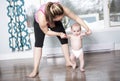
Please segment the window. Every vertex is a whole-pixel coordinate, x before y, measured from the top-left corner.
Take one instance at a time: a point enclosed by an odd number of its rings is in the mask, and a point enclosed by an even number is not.
[[[110,22],[110,26],[116,26],[120,25],[120,5],[119,7],[120,3],[120,0],[110,0],[109,3],[110,6],[109,9],[110,14],[109,12]]]
[[[29,33],[33,33],[34,31],[33,26],[34,18],[34,14],[39,7],[40,5],[40,0],[24,0],[25,2],[26,15],[27,19],[27,25]]]
[[[98,30],[105,27],[111,27],[115,26],[113,27],[120,25],[120,5],[119,7],[120,0],[75,0],[77,1],[71,0],[55,0],[55,1],[58,1],[69,8],[83,19],[90,28],[94,30]],[[32,0],[25,0],[26,9],[28,20],[28,27],[33,27],[33,18],[34,20],[33,16],[34,12],[38,9],[40,5],[49,1],[54,1],[54,0],[35,0],[36,1]],[[67,18],[65,18],[65,21],[63,18],[65,25],[64,23],[65,27],[66,28],[70,27],[71,24],[67,24],[69,23],[73,23],[73,21]]]
[[[79,15],[80,19],[81,17],[91,29],[98,29],[98,30],[102,28],[104,28],[104,22],[103,7],[103,0],[93,0],[95,1],[91,0],[75,0],[77,1],[71,0],[60,0],[62,1],[60,2],[68,7],[74,12],[78,15]],[[72,24],[74,21],[71,20],[70,23]]]

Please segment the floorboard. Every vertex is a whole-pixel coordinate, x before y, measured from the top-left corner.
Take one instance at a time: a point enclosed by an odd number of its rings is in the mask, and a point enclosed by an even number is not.
[[[90,53],[85,53],[85,67],[86,71],[84,73],[80,72],[79,67],[79,61],[76,63],[78,63],[78,67],[74,70],[70,67],[66,67],[65,65],[65,61],[64,57],[50,58],[42,58],[41,63],[39,70],[39,75],[34,78],[27,78],[26,75],[27,75],[32,71],[33,67],[33,59],[26,59],[8,60],[4,60],[0,61],[0,81],[120,81],[120,50],[116,51],[106,52],[102,52],[96,53],[98,52]]]

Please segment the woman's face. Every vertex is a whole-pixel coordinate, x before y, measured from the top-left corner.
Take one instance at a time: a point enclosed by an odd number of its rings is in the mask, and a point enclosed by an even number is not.
[[[65,15],[61,15],[57,16],[54,18],[53,17],[53,21],[61,21],[64,16]]]

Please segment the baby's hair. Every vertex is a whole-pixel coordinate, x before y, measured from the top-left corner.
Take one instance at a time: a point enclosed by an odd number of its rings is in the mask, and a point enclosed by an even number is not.
[[[46,20],[51,23],[53,23],[53,18],[55,18],[57,16],[63,15],[64,13],[63,7],[58,3],[56,2],[48,2],[46,6],[45,11]]]
[[[77,23],[74,23],[71,27],[71,29],[76,26],[80,28],[81,31],[81,25]]]

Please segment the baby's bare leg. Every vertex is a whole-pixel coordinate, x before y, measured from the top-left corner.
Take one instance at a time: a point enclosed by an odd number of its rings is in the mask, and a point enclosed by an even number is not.
[[[80,71],[83,71],[81,72],[85,71],[84,68],[84,55],[82,51],[79,57],[80,63]]]
[[[70,56],[70,59],[73,64],[73,69],[77,68],[76,67],[76,58],[72,53]]]

